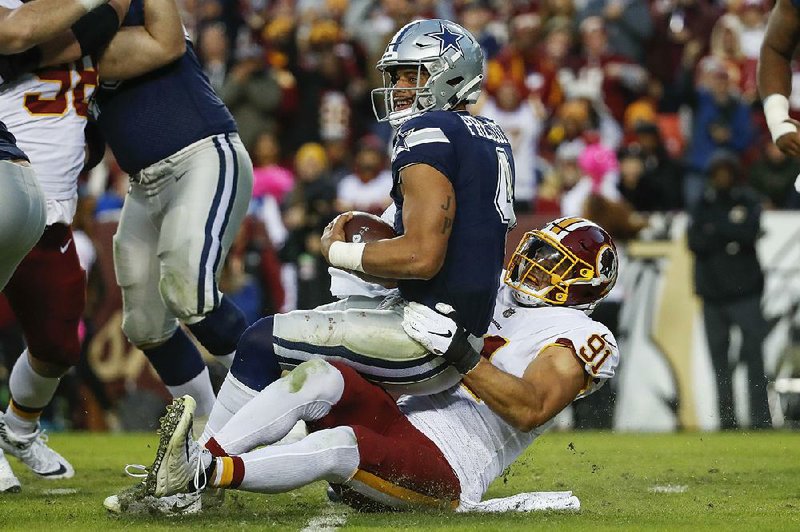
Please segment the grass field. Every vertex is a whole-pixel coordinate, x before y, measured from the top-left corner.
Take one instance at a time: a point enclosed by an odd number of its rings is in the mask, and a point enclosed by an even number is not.
[[[522,491],[572,490],[583,502],[579,513],[514,513],[495,515],[424,513],[378,515],[353,513],[327,502],[321,483],[290,494],[269,496],[230,492],[223,508],[184,518],[112,517],[100,505],[105,496],[133,483],[121,470],[126,463],[150,464],[156,443],[155,435],[53,434],[51,445],[72,460],[78,474],[68,481],[45,481],[34,478],[16,460],[11,463],[23,483],[23,493],[0,495],[0,530],[41,530],[192,529],[241,530],[264,529],[289,530],[342,528],[356,530],[381,529],[414,530],[528,530],[539,528],[562,530],[645,529],[800,530],[800,433],[762,433],[617,434],[605,433],[554,433],[545,435],[490,489],[489,497],[507,496]]]

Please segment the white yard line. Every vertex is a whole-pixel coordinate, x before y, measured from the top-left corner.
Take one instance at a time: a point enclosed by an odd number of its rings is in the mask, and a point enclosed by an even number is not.
[[[652,493],[682,493],[687,492],[688,486],[684,485],[679,485],[668,484],[664,485],[655,485],[651,487],[647,490]]]
[[[299,532],[334,532],[347,523],[347,511],[339,505],[327,505],[318,515],[310,519],[304,528]]]
[[[43,489],[41,494],[48,495],[69,495],[78,493],[79,490],[74,488],[53,488],[49,489]]]

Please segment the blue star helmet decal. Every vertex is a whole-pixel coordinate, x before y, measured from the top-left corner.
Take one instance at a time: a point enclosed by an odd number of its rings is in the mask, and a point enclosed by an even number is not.
[[[457,41],[465,36],[460,33],[451,32],[444,24],[440,24],[440,31],[424,34],[427,36],[431,37],[440,41],[440,48],[439,55],[444,55],[447,50],[452,49],[457,52],[463,51]]]

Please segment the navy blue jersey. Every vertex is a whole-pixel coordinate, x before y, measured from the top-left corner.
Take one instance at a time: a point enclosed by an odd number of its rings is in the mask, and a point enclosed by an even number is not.
[[[180,59],[171,64],[139,77],[127,81],[102,83],[94,98],[93,112],[101,131],[123,170],[132,174],[179,151],[190,144],[212,135],[235,132],[237,128],[234,119],[209,84],[191,44],[187,40],[187,50]],[[139,26],[144,24],[142,0],[133,0],[123,26]]]
[[[438,302],[446,302],[456,308],[459,324],[475,335],[481,335],[486,332],[492,316],[504,258],[507,230],[515,224],[513,206],[514,164],[509,141],[499,126],[487,118],[470,116],[467,112],[431,111],[410,119],[399,130],[395,139],[392,160],[393,185],[392,196],[396,206],[395,229],[400,235],[404,232],[402,219],[403,201],[399,185],[399,174],[404,167],[420,163],[430,165],[449,178],[455,192],[456,213],[448,243],[446,258],[440,271],[430,280],[404,280],[399,282],[399,290],[405,299],[420,302],[432,307]]]
[[[12,133],[7,128],[4,123],[0,120],[0,160],[11,160],[16,159],[29,160],[25,154],[16,144],[16,139]]]

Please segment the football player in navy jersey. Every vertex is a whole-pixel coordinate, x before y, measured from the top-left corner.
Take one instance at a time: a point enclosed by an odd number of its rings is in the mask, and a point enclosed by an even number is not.
[[[792,90],[792,76],[791,61],[796,48],[800,40],[800,0],[777,0],[770,15],[764,40],[761,47],[758,65],[758,89],[762,98],[765,116],[773,141],[786,155],[800,157],[800,122],[789,117],[789,96]]]
[[[100,55],[97,65],[101,82],[90,107],[96,123],[120,165],[132,178],[114,241],[115,272],[123,295],[123,331],[134,345],[142,349],[168,388],[177,396],[189,393],[199,400],[199,416],[208,413],[214,398],[208,372],[196,347],[179,326],[183,322],[205,348],[230,367],[237,340],[248,324],[239,308],[220,292],[216,283],[226,255],[246,211],[252,191],[252,165],[229,112],[211,88],[183,28],[174,0],[132,0],[121,28]],[[54,56],[62,62],[79,58],[81,51],[70,43]],[[57,60],[48,52],[43,53],[47,64]]]
[[[458,371],[408,336],[402,327],[403,309],[409,300],[430,306],[442,300],[454,308],[457,322],[474,338],[485,334],[492,316],[505,252],[506,233],[515,223],[513,208],[514,165],[510,145],[501,128],[486,118],[470,115],[465,106],[478,98],[483,72],[481,47],[464,28],[445,20],[420,20],[406,25],[395,35],[377,66],[385,73],[386,87],[376,90],[385,103],[377,119],[390,121],[398,129],[392,154],[394,225],[400,237],[365,243],[345,243],[343,227],[351,214],[343,214],[328,226],[322,238],[322,250],[329,263],[337,268],[399,281],[399,296],[379,300],[355,296],[311,310],[300,310],[261,319],[246,331],[238,344],[237,357],[219,393],[203,437],[208,440],[246,402],[280,375],[281,367],[288,368],[320,356],[330,361],[343,361],[391,392],[406,394],[431,394],[450,387],[462,378]]]
[[[123,331],[133,344],[143,351],[171,392],[177,396],[187,392],[199,399],[201,416],[209,413],[214,397],[208,372],[197,349],[179,324],[184,323],[200,343],[229,367],[238,339],[247,326],[243,313],[219,291],[217,281],[227,253],[246,212],[252,189],[252,163],[239,138],[232,115],[213,91],[185,34],[172,0],[173,16],[154,29],[151,25],[150,0],[133,0],[120,32],[139,29],[141,40],[122,43],[113,40],[100,61],[101,82],[92,107],[99,128],[122,168],[132,177],[114,243],[115,272],[123,295]],[[160,68],[127,80],[126,69],[139,70],[138,57],[148,54],[170,56],[176,49],[156,46],[152,40],[165,36],[178,46],[177,59]]]
[[[98,60],[99,76],[104,82],[95,94],[92,110],[99,127],[123,169],[132,177],[114,244],[115,269],[123,294],[123,330],[133,344],[143,350],[165,383],[176,396],[188,392],[205,404],[206,414],[215,400],[208,372],[195,345],[178,325],[180,319],[200,342],[225,365],[230,365],[238,338],[248,324],[240,310],[219,292],[216,279],[248,205],[252,187],[252,165],[236,131],[236,124],[222,102],[214,94],[186,37],[174,0],[132,0],[121,29],[117,33],[118,16],[84,20],[37,49],[34,57],[0,56],[0,73],[20,74],[35,67],[73,61],[83,56],[86,48],[104,38]],[[151,497],[144,501],[148,509],[179,508],[183,501],[176,497],[162,502]],[[106,33],[113,18],[113,35]]]

